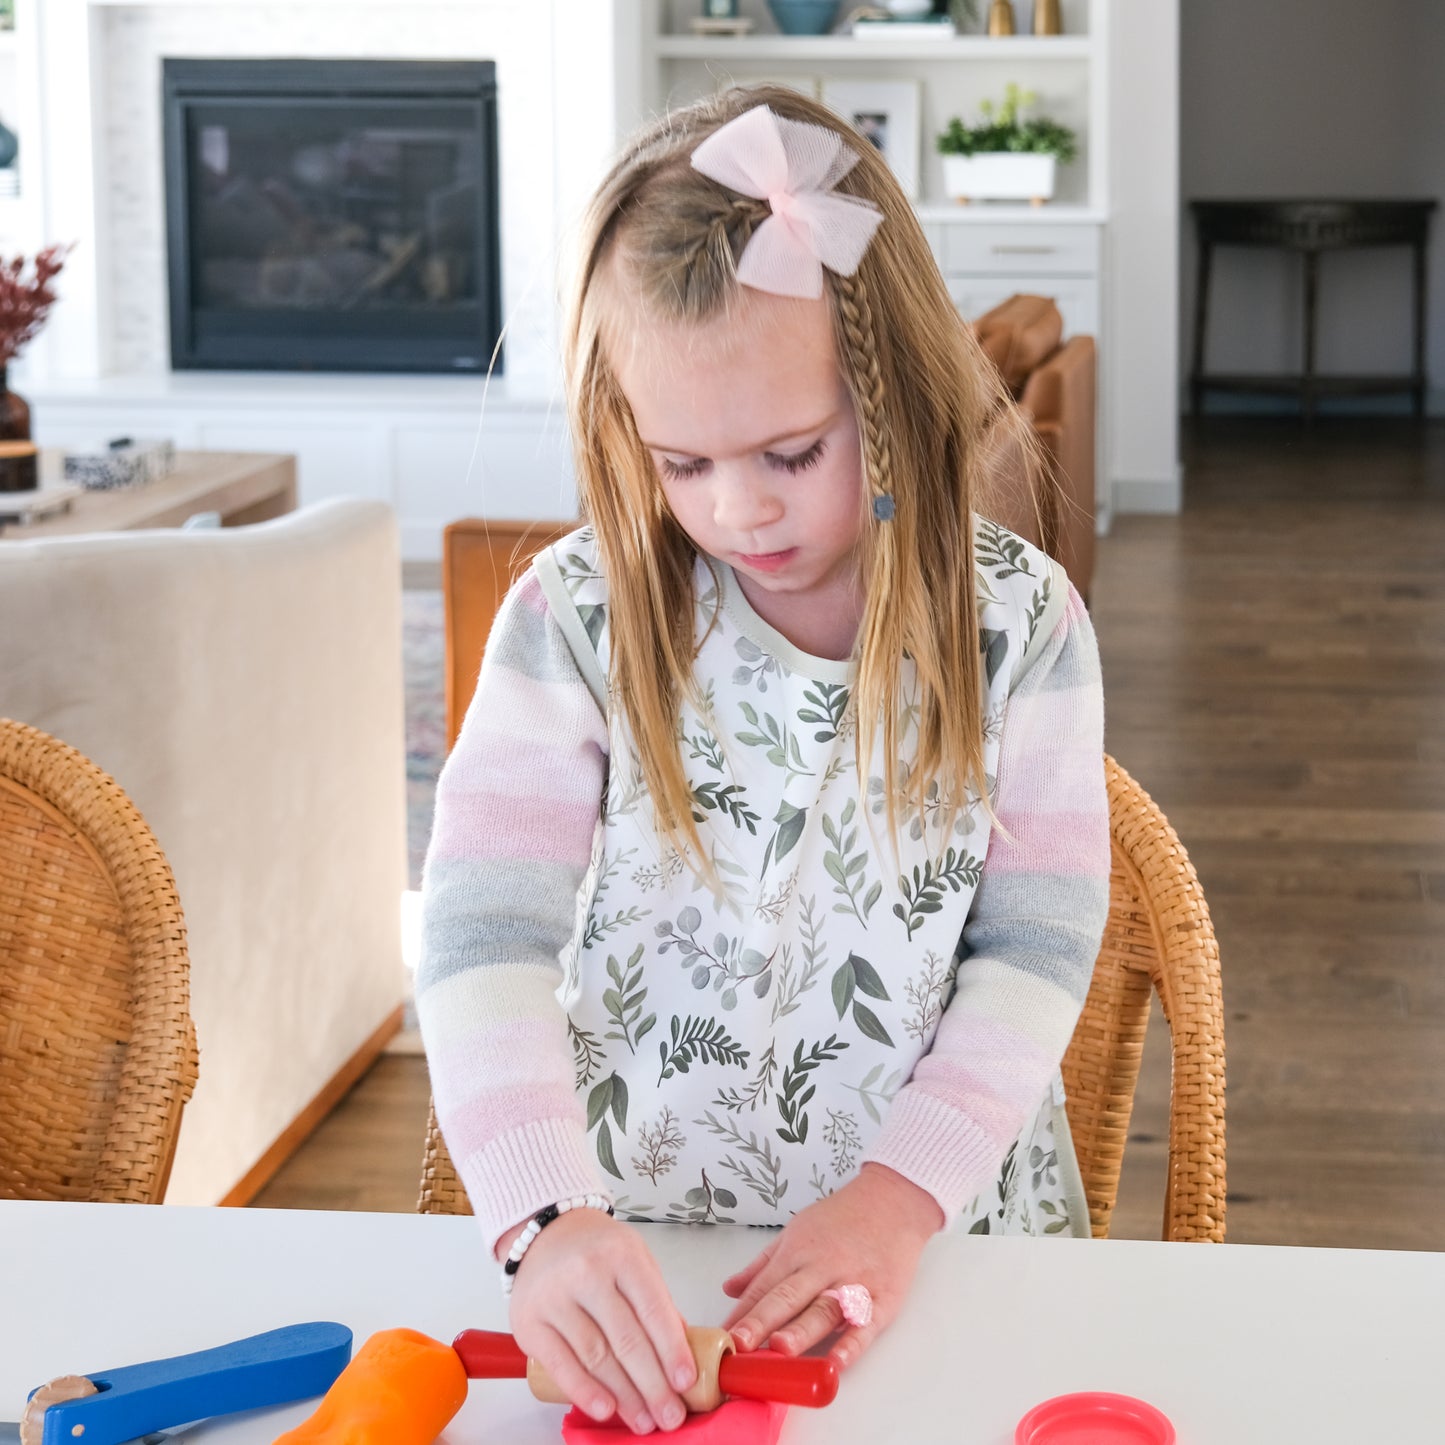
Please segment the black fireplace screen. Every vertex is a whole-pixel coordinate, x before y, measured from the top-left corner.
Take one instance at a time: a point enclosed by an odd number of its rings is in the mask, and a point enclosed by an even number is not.
[[[494,66],[491,62],[165,61],[167,185],[172,361],[177,368],[474,371],[487,368],[500,331]]]

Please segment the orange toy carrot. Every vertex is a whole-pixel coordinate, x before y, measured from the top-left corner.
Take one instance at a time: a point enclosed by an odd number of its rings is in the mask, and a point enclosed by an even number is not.
[[[409,1329],[389,1329],[373,1334],[339,1375],[314,1413],[302,1424],[276,1438],[272,1445],[431,1445],[466,1401],[469,1377],[453,1347]]]

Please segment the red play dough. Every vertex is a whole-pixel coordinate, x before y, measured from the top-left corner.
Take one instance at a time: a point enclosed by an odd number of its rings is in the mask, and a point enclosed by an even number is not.
[[[717,1410],[690,1415],[677,1430],[667,1433],[654,1433],[649,1439],[679,1445],[776,1445],[789,1407],[780,1403],[735,1399],[724,1402]],[[574,1406],[562,1420],[562,1438],[569,1445],[619,1445],[619,1440],[635,1438],[619,1419],[602,1425]]]

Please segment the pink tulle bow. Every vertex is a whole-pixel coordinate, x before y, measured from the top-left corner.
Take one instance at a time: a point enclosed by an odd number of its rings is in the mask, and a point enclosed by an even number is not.
[[[858,154],[832,129],[779,116],[759,104],[721,127],[697,147],[690,158],[694,169],[737,192],[767,201],[773,213],[756,228],[738,262],[738,277],[744,284],[779,295],[815,299],[823,293],[823,266],[840,275],[854,274],[883,216],[876,207],[861,198],[835,193],[834,186],[858,162]]]

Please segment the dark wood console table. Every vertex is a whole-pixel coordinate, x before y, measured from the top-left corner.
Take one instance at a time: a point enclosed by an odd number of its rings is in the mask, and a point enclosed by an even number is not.
[[[1193,361],[1190,379],[1192,411],[1198,416],[1206,389],[1261,393],[1299,394],[1305,420],[1313,419],[1316,399],[1321,394],[1380,394],[1411,391],[1415,416],[1424,416],[1426,335],[1426,256],[1429,226],[1436,200],[1197,200],[1191,202],[1199,246]],[[1316,375],[1315,370],[1316,318],[1319,255],[1326,250],[1379,246],[1409,246],[1413,249],[1414,331],[1413,370],[1405,375]],[[1220,245],[1280,248],[1304,253],[1304,361],[1302,374],[1258,375],[1210,374],[1204,368],[1208,294],[1213,249]]]

